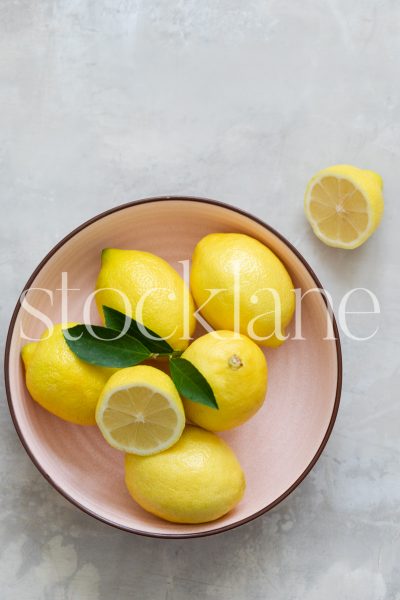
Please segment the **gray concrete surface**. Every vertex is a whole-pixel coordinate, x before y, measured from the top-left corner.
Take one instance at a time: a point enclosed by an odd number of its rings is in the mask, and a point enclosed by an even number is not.
[[[400,600],[400,555],[399,320],[400,204],[398,198],[400,114],[399,70],[400,58],[400,4],[392,0],[278,0],[178,0],[0,0],[0,84],[1,320],[2,342],[17,295],[34,267],[55,242],[85,219],[116,204],[149,195],[174,193],[204,195],[247,209],[280,230],[304,253],[337,302],[350,287],[369,287],[378,295],[383,311],[377,322],[361,316],[355,325],[364,336],[378,323],[379,331],[368,343],[343,339],[345,370],[343,399],[336,427],[318,466],[288,500],[259,520],[223,535],[190,541],[156,541],[116,531],[88,517],[62,499],[34,468],[18,440],[11,423],[2,388],[0,452],[1,480],[0,537],[0,584],[2,600],[107,600],[111,598],[150,600]],[[317,169],[340,161],[378,170],[385,182],[386,214],[379,232],[360,250],[350,253],[326,248],[312,235],[302,213],[302,198],[307,180]]]

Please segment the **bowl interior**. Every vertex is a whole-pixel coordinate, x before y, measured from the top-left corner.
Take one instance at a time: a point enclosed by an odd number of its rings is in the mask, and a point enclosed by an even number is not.
[[[15,322],[9,350],[9,387],[15,422],[28,450],[44,474],[62,493],[86,510],[105,520],[121,527],[150,534],[173,535],[199,534],[219,529],[249,518],[282,498],[305,472],[318,452],[332,421],[338,382],[338,360],[335,340],[325,340],[328,315],[324,301],[319,293],[311,293],[303,300],[302,321],[303,341],[289,340],[279,348],[265,350],[269,368],[269,387],[266,402],[257,415],[243,426],[223,435],[236,452],[246,474],[247,488],[244,499],[232,512],[215,522],[198,525],[178,525],[166,522],[147,513],[132,501],[124,485],[122,454],[108,446],[95,427],[81,427],[66,423],[46,412],[31,399],[25,386],[20,350],[25,341],[20,332],[34,339],[42,333],[45,325],[21,309]],[[106,215],[86,226],[60,246],[41,268],[31,286],[53,290],[53,300],[41,290],[29,291],[29,303],[45,313],[55,322],[61,322],[61,272],[68,274],[69,296],[68,314],[71,320],[82,320],[83,302],[94,286],[100,263],[100,252],[105,247],[131,248],[153,252],[163,257],[181,273],[183,268],[179,261],[189,259],[198,240],[210,232],[241,232],[257,238],[271,248],[286,265],[296,286],[304,292],[317,286],[310,273],[298,256],[279,237],[251,218],[227,207],[189,200],[171,199],[131,205]],[[93,308],[93,321],[99,321]]]

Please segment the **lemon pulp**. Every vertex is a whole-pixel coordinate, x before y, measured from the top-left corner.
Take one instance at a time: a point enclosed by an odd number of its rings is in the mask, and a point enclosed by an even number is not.
[[[305,199],[305,212],[316,235],[327,245],[348,249],[353,249],[361,245],[376,229],[380,221],[383,210],[382,181],[379,175],[372,172],[345,165],[325,169],[316,175],[310,182],[307,189]]]
[[[183,430],[185,423],[183,407],[178,393],[171,379],[164,373],[152,367],[146,366],[140,366],[121,370],[113,376],[104,389],[99,401],[96,411],[96,421],[103,435],[110,445],[122,451],[143,455],[153,454],[168,448],[178,440]]]

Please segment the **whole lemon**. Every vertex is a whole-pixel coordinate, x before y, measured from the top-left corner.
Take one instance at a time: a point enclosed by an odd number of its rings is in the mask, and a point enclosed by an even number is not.
[[[245,336],[228,331],[217,331],[205,335],[195,340],[185,351],[182,356],[194,365],[206,379],[212,388],[219,408],[217,409],[187,400],[183,400],[186,415],[190,421],[210,431],[222,431],[241,425],[256,413],[264,402],[267,388],[267,362],[261,349],[251,340]]]
[[[245,489],[245,478],[240,465],[232,449],[221,439],[214,434],[192,426],[187,426],[177,444],[162,452],[146,457],[130,454],[125,455],[125,481],[129,492],[135,501],[147,511],[169,521],[180,523],[201,523],[215,520],[227,513],[241,500]]]
[[[295,306],[295,299],[292,280],[284,265],[272,251],[254,238],[239,233],[216,233],[207,235],[197,244],[192,258],[191,287],[194,299],[202,315],[213,328],[239,331],[261,344],[268,346],[279,346],[283,340],[279,338],[285,335],[285,328],[292,318]],[[277,323],[281,330],[275,333],[275,318],[279,304],[281,313]]]
[[[132,317],[166,340],[174,350],[182,350],[187,347],[188,341],[195,328],[194,308],[193,299],[187,286],[177,272],[163,259],[151,253],[142,251],[114,249],[110,248],[102,251],[101,268],[96,285],[97,292],[96,299],[99,312],[103,316],[103,305],[113,308]],[[130,311],[126,307],[121,293],[125,294],[130,304]],[[138,320],[136,312],[141,302],[142,308],[142,314]]]
[[[44,408],[53,414],[67,421],[81,425],[95,425],[95,414],[97,402],[104,386],[110,376],[114,373],[115,369],[93,366],[79,359],[69,348],[64,338],[62,330],[74,324],[63,326],[59,324],[54,326],[53,331],[48,338],[49,330],[45,331],[40,341],[27,343],[23,348],[21,352],[26,371],[26,385],[33,399]]]

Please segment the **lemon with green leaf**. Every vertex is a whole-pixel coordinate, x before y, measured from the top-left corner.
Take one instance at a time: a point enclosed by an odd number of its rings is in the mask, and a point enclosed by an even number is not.
[[[195,340],[185,351],[182,356],[184,360],[189,361],[200,373],[211,388],[215,397],[217,408],[211,404],[199,403],[184,399],[185,412],[190,421],[210,431],[223,431],[241,425],[253,416],[262,406],[266,396],[268,372],[266,359],[262,351],[257,344],[245,336],[228,331],[215,331],[207,334]]]

